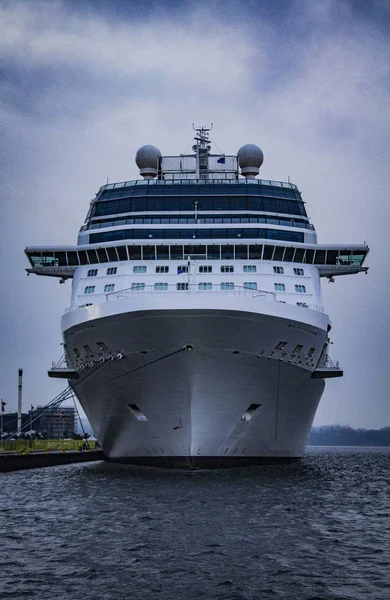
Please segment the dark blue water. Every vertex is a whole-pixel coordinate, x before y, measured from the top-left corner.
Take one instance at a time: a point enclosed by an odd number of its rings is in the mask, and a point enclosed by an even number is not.
[[[0,475],[0,597],[85,600],[158,599],[270,599],[329,600],[334,599],[389,600],[390,593],[390,449],[312,449],[299,464],[216,471],[176,472],[99,463],[63,466]]]

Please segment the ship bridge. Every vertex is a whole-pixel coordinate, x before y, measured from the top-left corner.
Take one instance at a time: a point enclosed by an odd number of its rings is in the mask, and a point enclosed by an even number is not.
[[[72,278],[74,273],[79,266],[112,263],[123,261],[166,260],[181,261],[189,259],[204,260],[259,260],[314,265],[318,270],[321,277],[331,277],[366,272],[368,267],[363,266],[369,250],[368,245],[330,245],[286,244],[279,241],[258,243],[238,241],[226,243],[210,243],[206,240],[183,244],[178,240],[168,245],[163,239],[152,242],[132,244],[120,244],[113,242],[103,244],[94,244],[66,246],[50,246],[26,247],[25,252],[31,266],[26,273],[56,277],[63,279]]]

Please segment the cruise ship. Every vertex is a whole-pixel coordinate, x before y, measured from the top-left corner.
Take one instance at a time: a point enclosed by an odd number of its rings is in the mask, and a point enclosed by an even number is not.
[[[309,219],[299,189],[295,184],[258,178],[264,155],[258,145],[246,144],[233,155],[213,153],[209,127],[198,127],[190,154],[166,157],[153,145],[142,146],[135,156],[141,179],[103,185],[91,202],[84,225],[80,229],[77,245],[28,247],[25,252],[30,263],[29,273],[72,281],[71,300],[61,320],[65,360],[50,370],[48,375],[68,379],[108,459],[146,465],[189,468],[233,466],[292,460],[301,457],[327,378],[343,376],[343,370],[329,358],[330,319],[323,306],[321,279],[334,283],[334,277],[366,272],[365,261],[369,249],[366,244],[318,245],[316,231]]]

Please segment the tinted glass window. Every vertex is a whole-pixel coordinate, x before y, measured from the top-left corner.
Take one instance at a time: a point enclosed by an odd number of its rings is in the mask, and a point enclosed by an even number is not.
[[[79,261],[81,265],[89,264],[88,263],[88,259],[87,254],[85,250],[80,250],[79,252],[78,250]]]
[[[119,246],[115,249],[117,249],[119,260],[127,260],[127,256],[126,247],[124,246]]]
[[[116,252],[115,247],[109,247],[108,249],[107,247],[107,252],[110,263],[111,262],[117,261],[118,259]]]
[[[108,261],[105,248],[98,248],[97,250],[98,258],[100,263],[103,263]]]
[[[183,246],[171,246],[171,259],[174,260],[182,260],[183,258]]]
[[[252,259],[261,259],[262,247],[262,245],[250,245],[249,248],[249,258]]]
[[[233,259],[234,257],[234,246],[232,245],[222,245],[221,248],[221,258],[224,259]]]
[[[274,246],[265,245],[264,248],[264,252],[263,259],[266,260],[271,260],[273,255],[274,247]]]
[[[165,260],[169,259],[169,246],[165,245],[163,246],[157,246],[156,251],[157,249],[157,259]]]
[[[305,249],[303,248],[297,248],[295,252],[294,261],[294,262],[301,263],[303,262],[304,255],[305,253]]]
[[[146,260],[155,260],[156,258],[155,246],[144,246],[143,249],[143,259]]]
[[[286,248],[284,256],[284,261],[288,262],[292,262],[295,250],[295,248],[288,248],[290,247]]]
[[[310,249],[307,249],[306,251],[305,262],[309,264],[312,264],[314,255],[314,250]]]
[[[128,246],[127,249],[128,249],[129,259],[132,260],[141,260],[141,246]]]
[[[77,266],[78,264],[78,259],[77,252],[67,252],[68,258],[68,264],[71,266]]]

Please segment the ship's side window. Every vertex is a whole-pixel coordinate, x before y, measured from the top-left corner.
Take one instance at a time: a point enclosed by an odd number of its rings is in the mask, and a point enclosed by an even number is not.
[[[300,353],[303,348],[303,345],[299,344],[295,347],[295,348],[293,352],[293,354],[297,354]]]
[[[177,267],[177,273],[180,274],[184,273],[188,273],[188,265],[181,265]]]
[[[168,288],[168,284],[166,283],[155,283],[154,285],[154,289],[157,291],[161,291],[169,289]]]
[[[277,291],[285,291],[285,284],[281,283],[274,283],[274,290]]]
[[[201,290],[211,290],[212,288],[212,283],[206,282],[202,282],[198,284],[198,289]]]
[[[224,291],[229,290],[234,290],[234,283],[232,282],[222,282],[220,285],[220,289]]]
[[[89,269],[87,273],[88,278],[89,277],[93,277],[97,275],[98,271],[98,269]]]
[[[76,358],[79,358],[80,357],[80,353],[78,349],[76,347],[75,349],[74,347],[73,352]]]
[[[230,273],[234,272],[234,266],[232,265],[222,265],[220,271],[221,269],[221,273]]]
[[[95,289],[95,286],[87,286],[86,288],[85,286],[84,294],[90,294],[94,293]]]
[[[110,267],[108,268],[107,269],[106,274],[109,275],[113,275],[117,273],[117,267]]]
[[[313,356],[315,352],[315,348],[313,347],[311,348],[310,348],[307,354],[308,357],[312,357]]]
[[[176,289],[179,290],[188,290],[188,285],[190,284],[186,283],[177,283],[176,285]]]
[[[293,268],[293,271],[294,275],[300,276],[304,276],[304,270],[301,268]]]
[[[257,283],[255,282],[244,282],[244,289],[249,289],[256,290],[257,288]]]
[[[105,293],[114,291],[115,288],[115,284],[108,284],[104,286],[104,291]]]
[[[277,274],[284,274],[284,268],[279,266],[274,266],[273,268],[273,272]]]
[[[133,273],[146,273],[147,267],[145,266],[134,266],[133,269]]]
[[[284,348],[287,344],[288,343],[284,341],[280,341],[277,345],[276,347],[275,345],[275,350],[283,350]]]
[[[297,306],[308,308],[308,304],[304,302],[297,302],[297,304],[296,302]]]
[[[212,271],[212,266],[210,265],[202,265],[200,266],[199,267],[199,273],[211,273]]]
[[[303,285],[295,285],[295,291],[299,293],[306,293],[306,287]]]
[[[156,266],[156,270],[155,268],[156,273],[168,273],[169,271],[169,266]]]
[[[131,288],[133,290],[143,290],[145,287],[145,283],[132,283]]]
[[[243,270],[244,273],[255,273],[257,271],[257,267],[254,265],[244,265]]]

